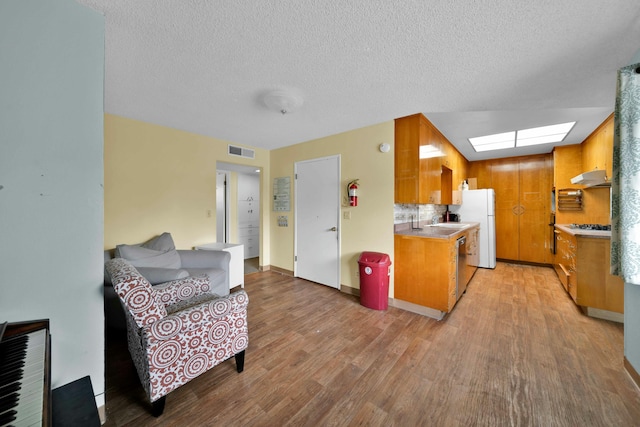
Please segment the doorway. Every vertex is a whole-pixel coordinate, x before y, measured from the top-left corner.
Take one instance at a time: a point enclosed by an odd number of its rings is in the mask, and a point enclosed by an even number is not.
[[[243,255],[246,274],[258,271],[260,263],[259,259],[261,226],[260,228],[261,168],[253,166],[247,166],[217,161],[216,168],[216,239],[219,243],[237,244],[243,244]]]
[[[295,163],[295,224],[294,275],[312,281],[339,289],[340,283],[340,156],[332,156]]]

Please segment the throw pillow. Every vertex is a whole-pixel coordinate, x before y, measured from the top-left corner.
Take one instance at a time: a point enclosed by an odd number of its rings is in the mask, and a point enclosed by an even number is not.
[[[150,249],[165,252],[171,250],[176,250],[174,242],[170,233],[165,232],[158,236],[157,236],[142,244],[140,246]]]

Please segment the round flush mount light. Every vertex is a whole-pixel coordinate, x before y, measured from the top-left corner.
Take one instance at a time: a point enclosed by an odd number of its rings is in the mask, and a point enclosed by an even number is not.
[[[379,145],[379,149],[382,153],[386,153],[390,151],[390,145],[387,143],[382,143]]]
[[[301,107],[303,103],[302,97],[298,94],[284,90],[274,90],[264,94],[262,97],[262,101],[266,107],[272,110],[277,111],[284,115],[295,111]]]

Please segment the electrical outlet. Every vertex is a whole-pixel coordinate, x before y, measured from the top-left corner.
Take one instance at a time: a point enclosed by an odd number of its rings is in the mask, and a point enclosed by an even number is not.
[[[343,219],[348,220],[352,219],[351,218],[351,211],[347,210],[343,212]]]

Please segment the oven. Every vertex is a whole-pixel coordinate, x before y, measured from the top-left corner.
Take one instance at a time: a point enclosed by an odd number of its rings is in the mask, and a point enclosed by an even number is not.
[[[555,255],[557,251],[557,234],[555,230],[555,226],[556,220],[555,212],[550,213],[550,223],[549,221],[550,233],[549,237],[550,239],[550,252]]]

